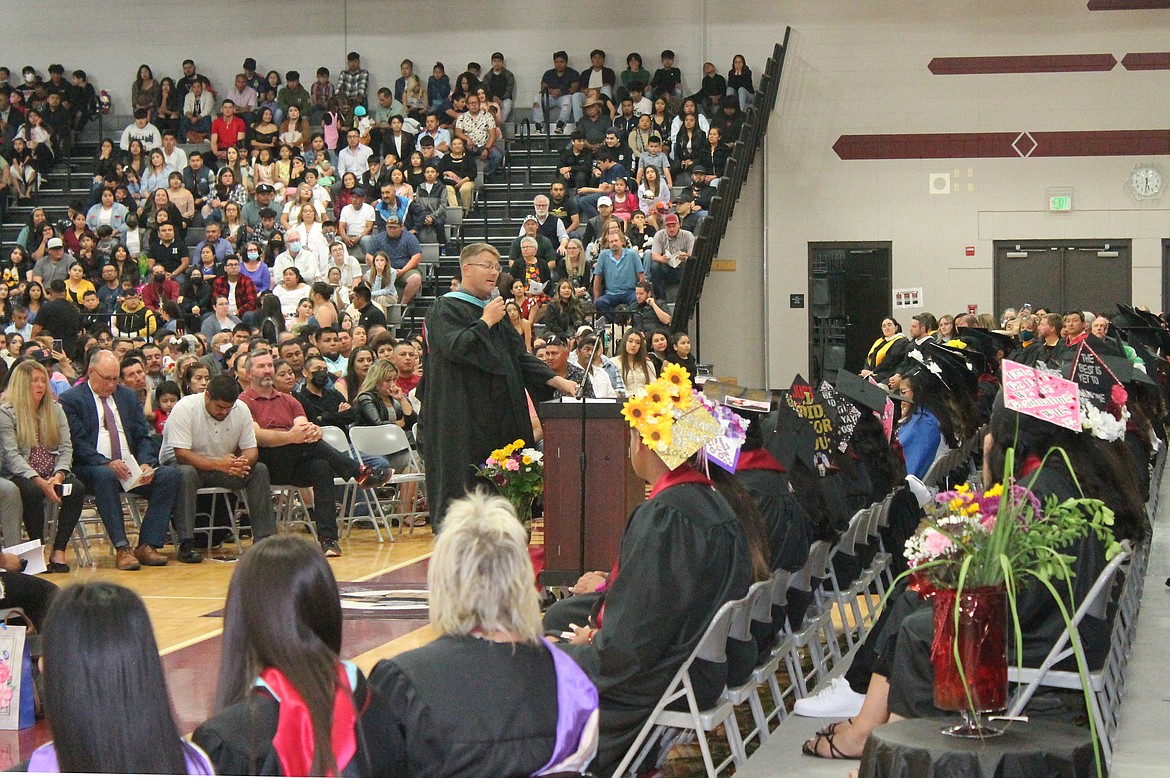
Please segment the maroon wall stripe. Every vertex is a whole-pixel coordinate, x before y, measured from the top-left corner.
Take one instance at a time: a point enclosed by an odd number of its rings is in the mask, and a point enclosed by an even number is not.
[[[1150,130],[1040,132],[842,135],[832,147],[841,160],[941,159],[974,158],[1051,157],[1158,155],[1170,155],[1170,129]]]
[[[1118,62],[1112,54],[1068,54],[1061,55],[982,56],[968,57],[937,57],[931,60],[928,67],[933,75],[955,75],[1033,73],[1101,72],[1112,70]]]
[[[1170,0],[1089,0],[1087,6],[1089,10],[1094,11],[1148,10],[1155,9],[1170,9]]]
[[[1170,69],[1170,52],[1154,52],[1152,53],[1130,53],[1125,55],[1121,62],[1122,66],[1126,69],[1132,71],[1155,70],[1163,70]]]

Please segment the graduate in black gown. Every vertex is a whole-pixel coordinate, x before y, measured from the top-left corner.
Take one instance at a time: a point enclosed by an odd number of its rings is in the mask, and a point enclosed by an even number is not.
[[[482,465],[492,451],[520,439],[531,445],[534,439],[525,391],[537,402],[549,398],[554,390],[573,396],[577,385],[556,375],[543,362],[527,352],[517,332],[504,321],[505,300],[489,298],[500,273],[499,251],[487,244],[469,244],[461,253],[462,286],[437,300],[427,314],[424,327],[424,375],[418,392],[422,398],[420,444],[426,463],[426,481],[434,530],[439,531],[447,502],[463,496],[473,481],[473,466]]]
[[[1007,448],[1015,447],[1016,479],[1042,503],[1051,495],[1061,500],[1082,495],[1101,500],[1114,511],[1113,537],[1140,543],[1145,531],[1146,518],[1124,450],[1092,437],[1088,432],[1077,433],[1003,408],[1002,395],[996,399],[991,420],[991,445],[986,482],[1001,480]],[[940,716],[933,706],[933,678],[928,651],[933,638],[933,612],[929,603],[908,592],[889,607],[899,613],[869,635],[877,642],[878,661],[860,714],[848,722],[831,725],[803,746],[806,754],[835,758],[858,758],[871,729],[895,717]],[[1023,664],[1037,666],[1064,630],[1064,622],[1047,589],[1033,581],[1017,591],[1016,609],[1023,638]],[[1104,543],[1091,531],[1060,551],[1071,556],[1073,603],[1066,603],[1070,613],[1079,605],[1106,564]],[[1110,632],[1105,623],[1087,616],[1080,626],[1080,636],[1090,667],[1099,667],[1108,649]],[[1060,455],[1042,458],[1053,447],[1063,448],[1073,466],[1071,474]],[[1064,595],[1063,583],[1056,588]]]
[[[747,544],[739,520],[708,478],[686,461],[719,432],[706,409],[691,407],[689,421],[674,420],[682,411],[649,414],[662,421],[670,442],[662,451],[645,442],[654,439],[654,424],[631,432],[630,455],[635,472],[653,486],[649,499],[631,514],[620,546],[619,557],[607,581],[604,599],[596,622],[580,628],[565,648],[581,665],[597,685],[601,699],[601,737],[593,774],[607,776],[613,773],[676,672],[695,647],[716,612],[725,602],[745,596],[752,576]],[[690,670],[699,706],[711,705],[726,685],[727,667],[697,661]],[[704,416],[715,425],[715,432],[702,432],[694,422]],[[645,389],[626,403],[626,414],[644,395]],[[686,380],[686,398],[693,391]]]
[[[598,692],[588,677],[564,651],[540,640],[539,602],[527,548],[527,535],[508,502],[482,491],[451,503],[444,532],[437,538],[428,571],[430,621],[440,636],[427,645],[376,664],[369,678],[374,697],[361,718],[367,737],[383,741],[380,753],[393,754],[393,758],[374,766],[370,775],[379,778],[438,778],[445,776],[496,778],[581,772],[595,755],[598,731]]]

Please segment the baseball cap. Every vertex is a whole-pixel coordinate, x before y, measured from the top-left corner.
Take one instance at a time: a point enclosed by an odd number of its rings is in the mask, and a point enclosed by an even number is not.
[[[553,333],[555,334],[549,334],[545,336],[545,340],[546,346],[558,346],[567,348],[568,344],[564,336]]]
[[[693,202],[694,200],[693,195],[689,191],[685,190],[677,195],[674,199],[674,202],[677,204],[683,202]]]
[[[63,242],[59,237],[50,238],[46,245],[48,249],[60,248],[64,248]]]
[[[696,173],[700,173],[705,174],[709,171],[701,164],[694,164],[691,168],[692,175]]]
[[[667,224],[679,224],[679,218],[677,214],[673,213],[670,213],[665,216],[664,223]]]
[[[401,220],[396,212],[388,215],[385,219],[386,224],[400,224]]]
[[[607,196],[601,196],[597,201],[597,206],[601,206],[604,205],[612,207],[613,203],[611,198]]]
[[[526,223],[529,221],[531,221],[539,223],[539,221],[535,215],[530,214],[524,218],[522,223]]]
[[[275,188],[268,184],[261,184],[257,186],[255,191],[258,193],[275,193]]]

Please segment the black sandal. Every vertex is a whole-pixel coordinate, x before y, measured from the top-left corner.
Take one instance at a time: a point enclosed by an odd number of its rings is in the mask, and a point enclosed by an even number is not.
[[[812,739],[805,742],[802,746],[802,753],[806,755],[824,759],[843,760],[855,760],[860,759],[860,756],[851,756],[844,753],[837,748],[833,742],[835,735],[831,734],[823,735],[819,734]],[[828,755],[824,755],[818,752],[817,748],[822,740],[828,743],[830,751]]]
[[[831,723],[820,729],[815,734],[821,736],[831,735],[835,735],[838,727],[845,725],[851,725],[853,722],[853,718],[849,718],[843,722],[840,721]]]

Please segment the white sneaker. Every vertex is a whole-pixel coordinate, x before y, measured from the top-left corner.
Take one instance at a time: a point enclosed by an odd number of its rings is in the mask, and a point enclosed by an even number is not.
[[[816,694],[796,701],[792,712],[797,715],[816,718],[848,718],[856,716],[860,713],[865,696],[854,692],[843,677],[839,676],[831,681],[828,687]]]

